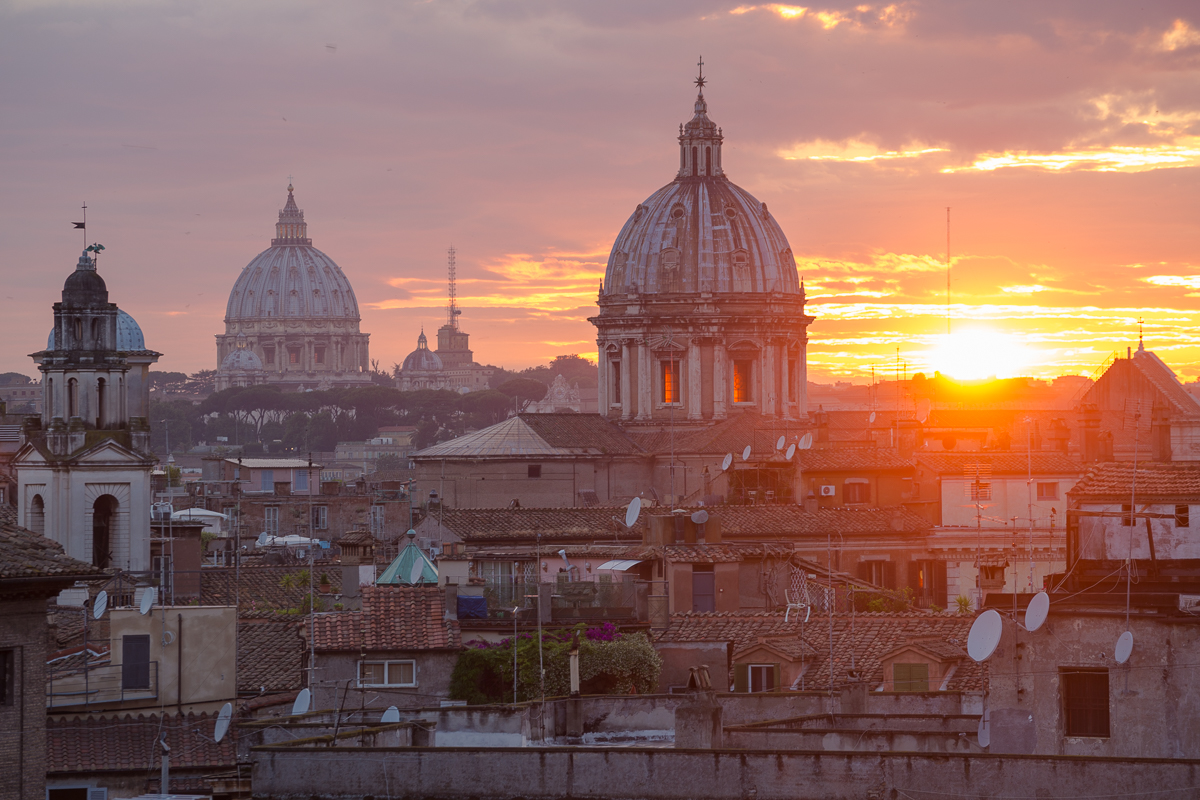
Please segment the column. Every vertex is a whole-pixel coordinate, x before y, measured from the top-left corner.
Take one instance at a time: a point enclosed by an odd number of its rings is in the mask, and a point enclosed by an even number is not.
[[[789,370],[789,349],[786,343],[781,348],[782,355],[780,367],[781,379],[780,383],[781,387],[781,406],[782,416],[786,419],[792,419],[789,388],[789,381],[794,379]]]
[[[806,419],[808,414],[807,401],[807,338],[806,336],[800,341],[800,346],[798,360],[798,374],[796,378],[798,382],[798,411],[801,419]]]
[[[621,394],[619,401],[621,405],[621,419],[627,420],[631,418],[632,408],[631,377],[630,362],[630,350],[628,340],[623,340],[622,345],[620,366],[621,374],[620,386]]]
[[[638,406],[636,419],[641,420],[651,419],[653,404],[651,357],[648,345],[644,340],[638,344]]]
[[[760,355],[760,403],[761,413],[765,416],[774,416],[776,412],[776,387],[774,371],[774,361],[775,345],[765,344]]]
[[[688,374],[687,407],[688,411],[687,416],[689,420],[700,420],[702,415],[700,346],[696,339],[692,339],[689,343],[687,366]]]
[[[714,343],[713,352],[713,418],[718,420],[725,419],[727,415],[727,376],[728,370],[725,346],[721,340]]]
[[[597,362],[598,374],[598,384],[597,388],[598,398],[598,412],[601,416],[608,417],[610,412],[609,387],[609,373],[611,366],[609,362],[606,349],[602,343],[598,343],[598,358]]]

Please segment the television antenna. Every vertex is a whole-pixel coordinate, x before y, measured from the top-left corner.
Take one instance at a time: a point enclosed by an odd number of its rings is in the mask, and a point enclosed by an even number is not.
[[[977,729],[977,741],[980,747],[985,748],[990,747],[990,710],[985,702],[984,711],[980,718]]]
[[[218,743],[222,741],[230,726],[232,711],[232,704],[228,702],[224,704],[219,713],[215,724],[214,733],[214,740]]]
[[[975,662],[982,662],[991,657],[999,643],[1003,629],[1003,622],[998,612],[993,609],[989,609],[979,616],[972,625],[968,639],[968,654]]]
[[[876,411],[870,412],[868,420],[869,424],[873,424],[876,420]]]
[[[448,315],[447,324],[453,331],[458,329],[457,317],[462,313],[457,304],[456,269],[456,249],[452,244],[448,249],[448,268],[449,290],[447,314]]]

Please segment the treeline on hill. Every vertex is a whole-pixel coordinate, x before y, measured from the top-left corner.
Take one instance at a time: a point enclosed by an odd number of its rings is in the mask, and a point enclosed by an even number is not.
[[[544,397],[553,378],[559,374],[582,389],[596,387],[596,365],[576,356],[559,356],[547,366],[515,372],[498,369],[491,383],[494,388],[464,394],[443,390],[405,392],[383,385],[326,391],[286,392],[268,385],[229,389],[212,393],[197,405],[190,399],[169,399],[169,393],[152,393],[151,410],[152,447],[164,453],[168,443],[173,451],[185,450],[199,443],[243,445],[247,453],[296,453],[333,451],[339,441],[362,441],[374,435],[381,426],[412,425],[416,428],[414,443],[419,449],[498,422]],[[171,375],[173,379],[159,386],[181,386],[175,375],[194,381],[181,373],[156,373]]]

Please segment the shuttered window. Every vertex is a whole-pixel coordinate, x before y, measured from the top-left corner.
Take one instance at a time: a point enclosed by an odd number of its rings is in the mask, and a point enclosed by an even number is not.
[[[122,689],[127,690],[146,689],[150,688],[150,635],[127,635],[122,637]]]
[[[715,612],[715,575],[711,569],[705,571],[699,570],[694,567],[692,577],[692,612]]]
[[[762,664],[734,663],[734,693],[755,693],[776,691],[780,684],[780,667],[779,663]]]
[[[1064,736],[1073,737],[1109,737],[1109,677],[1107,669],[1092,669],[1068,668],[1060,670],[1060,683],[1062,696]]]
[[[929,665],[925,663],[894,663],[892,667],[893,673],[893,690],[897,692],[929,692]]]

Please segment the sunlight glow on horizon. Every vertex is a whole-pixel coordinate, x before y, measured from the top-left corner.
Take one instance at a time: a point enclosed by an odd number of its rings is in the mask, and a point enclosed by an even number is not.
[[[923,353],[933,370],[960,380],[975,380],[989,378],[1010,378],[1026,375],[1034,356],[1016,336],[985,328],[969,328],[942,335],[932,349]]]

